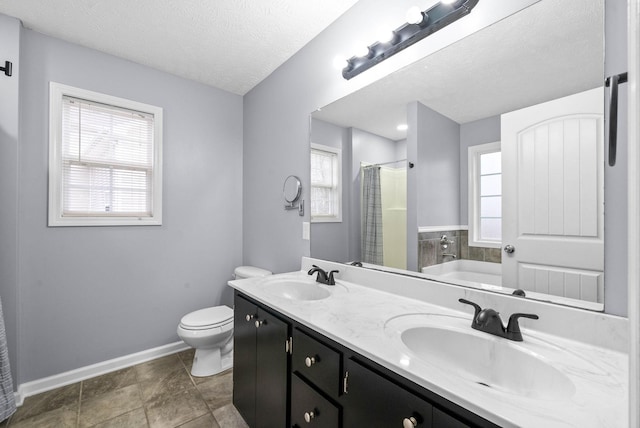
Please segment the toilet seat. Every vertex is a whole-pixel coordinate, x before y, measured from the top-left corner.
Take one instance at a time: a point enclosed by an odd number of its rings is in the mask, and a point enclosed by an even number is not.
[[[187,330],[205,330],[223,326],[227,324],[233,323],[233,310],[226,306],[219,306],[202,309],[192,312],[181,318],[180,325],[181,327]]]

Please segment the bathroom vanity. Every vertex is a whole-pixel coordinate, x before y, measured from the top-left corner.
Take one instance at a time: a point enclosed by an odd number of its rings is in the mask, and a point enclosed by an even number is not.
[[[315,427],[391,427],[395,426],[454,427],[496,427],[496,425],[403,378],[346,347],[283,315],[247,297],[240,292],[235,293],[236,325],[235,346],[234,403],[250,427],[270,427],[283,426],[302,427],[312,422]]]
[[[234,404],[251,427],[467,427],[522,427],[531,426],[622,427],[627,425],[627,358],[614,346],[596,346],[548,334],[544,319],[540,330],[532,330],[533,320],[523,321],[524,342],[514,342],[471,329],[471,313],[454,296],[475,299],[485,306],[497,297],[429,281],[343,266],[334,286],[320,284],[305,272],[311,261],[303,259],[303,271],[263,278],[228,282],[235,289]],[[583,311],[589,317],[593,315],[608,323],[612,336],[625,334],[624,321]],[[558,307],[531,302],[535,304],[548,322]],[[340,265],[317,261],[323,267],[340,269]],[[440,305],[438,299],[451,302],[450,307]],[[571,321],[576,314],[568,313],[566,319]],[[409,296],[398,293],[400,286]],[[493,304],[500,309],[501,301]]]

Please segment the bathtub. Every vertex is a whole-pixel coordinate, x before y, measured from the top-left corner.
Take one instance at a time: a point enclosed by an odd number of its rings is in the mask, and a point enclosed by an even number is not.
[[[502,277],[501,264],[497,263],[469,260],[455,260],[453,261],[434,265],[422,268],[422,273],[437,280],[465,285],[478,285],[482,288],[496,290],[502,290]]]

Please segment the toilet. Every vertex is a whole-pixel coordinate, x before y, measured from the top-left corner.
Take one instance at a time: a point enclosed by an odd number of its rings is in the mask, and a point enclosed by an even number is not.
[[[186,315],[182,318],[177,329],[178,336],[188,345],[196,349],[192,367],[191,374],[196,377],[202,377],[214,375],[232,367],[233,363],[233,309],[223,305],[197,310]],[[234,270],[234,279],[242,279],[267,276],[273,274],[269,271],[251,266],[240,266]]]

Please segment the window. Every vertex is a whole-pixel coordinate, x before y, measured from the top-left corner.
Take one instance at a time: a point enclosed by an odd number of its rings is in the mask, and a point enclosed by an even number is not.
[[[341,185],[341,150],[336,148],[315,144],[311,144],[311,222],[342,222],[342,217],[341,196],[342,192]]]
[[[468,156],[469,170],[469,246],[475,246],[499,248],[501,244],[502,224],[502,188],[501,165],[501,150],[499,142],[469,147]]]
[[[50,91],[49,226],[161,225],[162,213],[162,109],[133,101],[84,90],[51,82]]]

